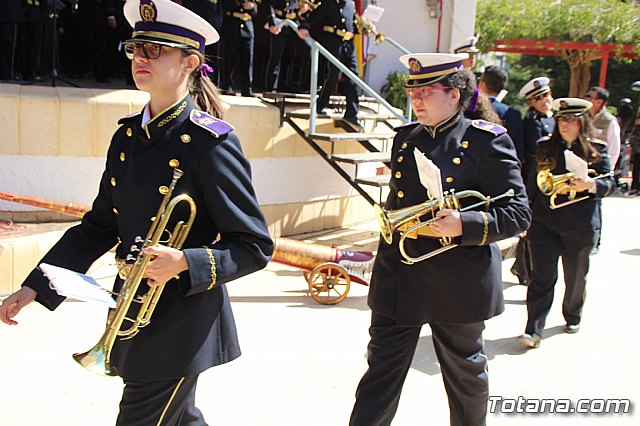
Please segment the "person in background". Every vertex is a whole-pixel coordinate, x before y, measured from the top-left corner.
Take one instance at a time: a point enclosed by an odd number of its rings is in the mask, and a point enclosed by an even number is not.
[[[478,85],[479,91],[489,97],[493,108],[502,122],[513,142],[521,162],[524,162],[524,126],[520,112],[509,106],[496,98],[506,87],[508,80],[508,75],[506,71],[496,66],[491,65],[486,67],[480,78]]]
[[[414,355],[423,324],[430,324],[435,349],[450,407],[451,425],[485,425],[489,393],[486,357],[482,337],[484,321],[501,313],[504,308],[500,250],[495,242],[518,234],[528,228],[531,217],[516,151],[504,127],[480,120],[471,120],[462,116],[474,94],[475,76],[461,65],[466,54],[417,53],[403,56],[399,59],[409,70],[409,78],[405,87],[418,121],[399,128],[392,147],[390,192],[385,204],[386,210],[395,210],[416,205],[429,199],[427,189],[420,184],[415,151],[424,155],[440,169],[443,191],[477,190],[485,196],[495,197],[513,189],[514,196],[495,200],[487,209],[465,211],[442,209],[437,212],[437,220],[419,229],[416,235],[407,237],[405,249],[417,257],[442,247],[439,237],[451,237],[458,246],[421,262],[405,264],[399,248],[400,230],[393,232],[391,244],[381,237],[373,269],[368,301],[371,312],[370,342],[367,351],[368,369],[359,383],[350,422],[351,426],[388,426],[397,410],[403,385]],[[476,201],[462,198],[463,207]],[[426,212],[423,219],[432,216]]]
[[[619,157],[621,145],[620,134],[620,127],[617,120],[612,114],[608,112],[607,107],[609,100],[609,90],[598,86],[592,86],[583,98],[593,103],[589,110],[589,114],[592,119],[594,130],[593,137],[605,142],[607,146],[607,151],[612,169],[615,170],[615,166]],[[599,252],[602,235],[602,228],[599,234],[598,240],[592,251],[594,255]],[[602,215],[601,205],[599,203],[600,213]]]
[[[25,23],[20,25],[18,36],[18,48],[20,63],[20,68],[22,72],[22,80],[29,82],[39,80],[38,71],[40,60],[43,32],[44,21],[48,10],[47,0],[23,0],[24,4],[24,9]]]
[[[636,196],[640,195],[640,111],[639,109],[635,120],[635,124],[628,137],[629,141],[632,172],[632,178],[630,188],[629,195]]]
[[[294,30],[290,27],[286,26],[281,29],[276,25],[282,20],[287,19],[291,20],[299,25],[301,21],[309,11],[310,7],[307,3],[299,4],[297,0],[269,0],[265,3],[268,7],[268,28],[271,35],[270,54],[266,73],[265,90],[274,92],[277,91],[282,57],[288,42],[298,50],[298,54],[302,57],[301,76],[302,85],[301,90],[304,92],[308,91],[309,81],[310,50],[308,45],[298,37]]]
[[[456,54],[466,53],[469,56],[462,61],[464,68],[473,71],[476,64],[476,57],[480,50],[476,46],[478,40],[478,36],[471,36],[455,47],[451,48],[449,52]]]
[[[257,5],[254,1],[221,0],[222,10],[224,14],[223,18],[222,35],[224,63],[224,70],[222,78],[222,94],[236,95],[233,88],[234,81],[232,77],[236,61],[240,56],[240,66],[239,71],[241,83],[241,95],[247,97],[254,96],[252,89],[253,83],[253,62],[255,33],[253,19],[257,14]]]
[[[519,94],[527,99],[529,106],[523,121],[523,129],[524,135],[523,140],[524,154],[522,159],[523,165],[523,178],[527,186],[527,190],[535,187],[537,142],[542,138],[550,135],[554,128],[555,122],[552,117],[552,94],[549,84],[550,80],[546,77],[537,77],[526,83],[521,89]],[[528,241],[525,232],[520,237],[511,271],[518,279],[520,285],[528,285],[532,274],[532,263]],[[529,192],[528,196],[531,201],[535,193]]]
[[[192,12],[168,0],[128,0],[123,9],[127,20],[134,27],[133,38],[125,42],[125,49],[132,61],[133,76],[138,88],[149,93],[150,100],[141,113],[122,118],[111,142],[97,197],[79,225],[70,228],[44,257],[42,262],[84,273],[93,262],[114,246],[120,270],[113,288],[118,293],[128,279],[139,250],[138,237],[147,235],[167,195],[176,167],[184,173],[175,186],[175,194],[188,194],[195,205],[195,211],[184,202],[178,203],[168,219],[166,231],[174,230],[177,222],[195,213],[194,221],[181,249],[162,245],[145,246],[143,250],[148,264],[136,295],[146,294],[149,288],[165,285],[149,324],[130,339],[116,339],[111,354],[109,368],[123,379],[124,385],[116,426],[180,425],[203,426],[207,424],[194,401],[199,374],[213,366],[229,362],[241,355],[226,283],[263,268],[272,255],[273,245],[252,185],[250,165],[231,126],[220,119],[223,109],[217,89],[206,76],[208,66],[204,61],[205,45],[218,41],[218,34],[210,24]],[[5,299],[0,307],[0,322],[16,326],[16,315],[34,300],[51,310],[55,309],[65,300],[49,287],[49,282],[39,269],[34,269],[17,292]],[[64,424],[64,419],[52,419],[51,424]],[[126,316],[136,318],[134,307]]]
[[[518,340],[528,348],[539,348],[547,317],[552,305],[555,285],[558,278],[558,261],[561,257],[566,287],[562,305],[566,333],[575,333],[579,331],[586,294],[586,279],[589,269],[590,253],[597,241],[601,223],[599,200],[611,194],[614,188],[613,177],[596,178],[589,176],[585,178],[574,177],[567,181],[568,188],[576,193],[575,200],[585,197],[583,200],[552,209],[550,196],[543,193],[537,184],[528,192],[534,192],[533,205],[533,221],[527,233],[532,255],[534,274],[527,291],[527,307],[528,317],[524,333]],[[566,159],[569,152],[585,161],[598,175],[605,175],[611,171],[608,155],[604,144],[596,143],[591,137],[593,129],[588,111],[592,106],[590,101],[574,98],[562,98],[554,100],[556,125],[553,134],[538,143],[536,168],[539,172],[550,171],[555,177],[569,172]],[[557,195],[555,205],[571,201],[568,193]]]
[[[10,81],[15,79],[14,70],[16,59],[16,50],[19,24],[24,22],[23,4],[21,0],[4,0],[0,9],[0,81]]]
[[[318,5],[301,24],[298,31],[298,36],[303,39],[309,36],[310,27],[321,24],[322,28],[319,40],[324,47],[354,74],[359,75],[353,38],[358,29],[356,21],[356,5],[354,0],[337,0],[335,1],[321,1]],[[356,116],[359,110],[359,100],[356,85],[350,78],[345,78],[341,88],[346,98],[346,108],[341,124],[351,131],[362,132],[364,128]],[[337,86],[342,74],[338,68],[330,64],[329,73],[323,85],[317,101],[317,113],[324,113],[329,104],[330,98]]]

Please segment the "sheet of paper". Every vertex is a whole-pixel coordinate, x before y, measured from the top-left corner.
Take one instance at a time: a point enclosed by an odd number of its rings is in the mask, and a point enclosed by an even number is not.
[[[430,199],[437,199],[440,203],[444,200],[442,183],[440,169],[428,158],[421,151],[414,147],[414,155],[418,171],[420,182],[427,190]]]
[[[586,180],[588,175],[588,166],[586,162],[571,151],[569,150],[564,150],[566,169],[571,172],[575,173],[577,177],[583,180]]]
[[[384,8],[372,5],[369,5],[365,10],[362,15],[362,17],[368,21],[375,23],[379,21],[384,11]]]
[[[108,291],[103,288],[92,278],[86,275],[67,269],[45,263],[41,263],[39,267],[43,273],[49,280],[51,288],[56,291],[59,295],[83,301],[104,304],[112,308],[116,308],[116,303]]]

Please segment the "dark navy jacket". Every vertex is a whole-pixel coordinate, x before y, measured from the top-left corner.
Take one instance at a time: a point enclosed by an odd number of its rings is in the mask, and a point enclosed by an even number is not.
[[[523,121],[524,127],[524,143],[525,153],[523,169],[524,171],[524,178],[528,188],[532,188],[531,184],[535,185],[535,176],[537,172],[537,162],[536,155],[538,142],[541,138],[550,136],[555,128],[555,121],[552,117],[548,117],[542,114],[533,108],[530,108],[527,112]],[[528,192],[529,199],[533,199],[535,193]]]
[[[368,302],[373,312],[396,320],[398,325],[420,325],[428,322],[469,323],[485,320],[501,313],[504,308],[501,272],[502,257],[496,241],[514,236],[527,229],[530,223],[531,215],[521,175],[520,166],[513,144],[503,127],[479,120],[473,122],[458,113],[431,131],[417,123],[401,127],[394,140],[392,149],[390,193],[384,208],[394,210],[427,201],[427,190],[420,184],[413,149],[421,151],[439,167],[444,190],[475,190],[487,196],[497,196],[511,189],[515,191],[515,197],[498,200],[490,205],[486,212],[481,209],[461,213],[463,236],[456,239],[460,246],[421,262],[410,265],[404,264],[398,248],[399,232],[394,232],[392,245],[381,239],[374,266]],[[437,239],[421,237],[417,239],[406,239],[405,250],[416,257],[442,246]],[[462,199],[463,207],[479,200],[475,199]]]
[[[185,173],[177,183],[173,196],[184,193],[192,197],[197,207],[197,216],[183,247],[189,266],[188,270],[166,284],[150,324],[129,340],[116,340],[112,355],[112,364],[123,378],[135,380],[155,380],[195,375],[212,366],[231,361],[240,355],[235,326],[225,283],[263,268],[271,257],[273,245],[252,187],[250,166],[230,125],[196,109],[189,95],[142,127],[140,114],[122,119],[109,148],[105,169],[91,211],[86,214],[79,225],[69,229],[42,261],[84,273],[96,259],[117,244],[115,256],[125,259],[131,252],[136,236],[146,236],[163,198],[162,187],[170,184],[174,167],[178,167]],[[64,299],[50,289],[40,270],[34,270],[23,283],[38,292],[37,301],[53,311]],[[177,220],[186,220],[189,212],[185,202],[175,208],[167,230],[172,231]],[[123,282],[118,277],[113,288],[118,292]],[[143,280],[138,293],[146,292],[148,288]],[[96,341],[100,333],[96,329]]]
[[[254,38],[254,25],[253,20],[257,14],[257,5],[250,9],[244,9],[242,6],[243,1],[239,0],[221,0],[223,15],[222,34],[228,36],[246,38]],[[252,19],[245,20],[229,15],[235,13],[249,14]]]
[[[522,163],[525,157],[524,134],[524,126],[522,118],[519,111],[508,106],[508,105],[496,100],[495,96],[490,96],[489,98],[495,111],[502,121],[507,130],[507,131],[513,142],[517,152],[518,157]]]

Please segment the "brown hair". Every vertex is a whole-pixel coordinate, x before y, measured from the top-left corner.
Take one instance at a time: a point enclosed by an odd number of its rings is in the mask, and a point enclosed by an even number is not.
[[[545,169],[554,170],[557,165],[557,159],[561,152],[564,148],[565,142],[560,134],[559,129],[558,117],[555,117],[556,124],[553,132],[548,142],[539,144],[537,154],[537,170],[540,171]],[[593,133],[593,127],[591,118],[587,112],[578,117],[578,121],[580,125],[580,130],[576,141],[570,141],[578,144],[579,148],[576,154],[586,161],[592,161],[597,162],[601,160],[601,156],[589,140]]]
[[[188,86],[189,92],[194,102],[199,108],[216,118],[222,118],[224,111],[219,90],[209,78],[203,74],[200,67],[197,67],[189,77]],[[206,58],[201,52],[195,49],[184,49],[183,51],[185,56],[192,55],[196,55],[199,59],[201,65],[206,63]]]

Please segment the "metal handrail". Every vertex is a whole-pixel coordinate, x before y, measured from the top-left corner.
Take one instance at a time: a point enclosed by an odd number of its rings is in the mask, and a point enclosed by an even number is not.
[[[343,73],[346,77],[351,79],[357,85],[366,93],[375,99],[383,106],[389,110],[393,115],[404,123],[408,123],[410,120],[395,111],[394,107],[391,105],[374,90],[343,64],[319,43],[309,36],[303,40],[311,47],[311,65],[310,88],[310,118],[309,133],[315,133],[317,109],[318,63],[320,53]],[[288,18],[279,22],[277,26],[280,28],[288,26],[297,32],[299,26]]]

